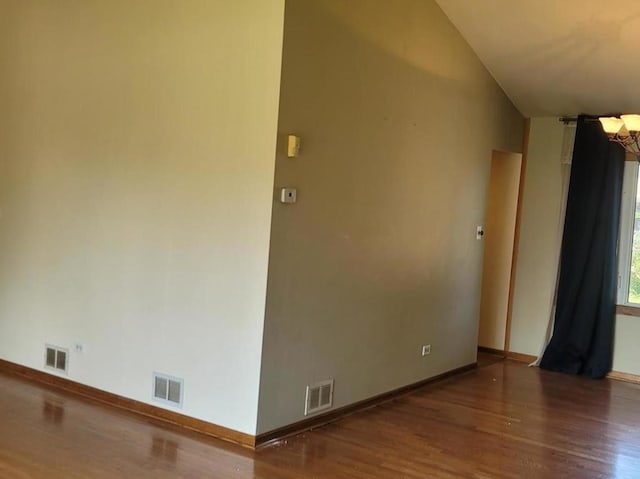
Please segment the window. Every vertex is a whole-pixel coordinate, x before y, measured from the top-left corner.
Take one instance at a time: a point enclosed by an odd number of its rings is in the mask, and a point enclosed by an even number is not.
[[[640,170],[636,161],[626,161],[625,165],[620,227],[618,278],[618,304],[640,307],[640,191],[638,187]]]

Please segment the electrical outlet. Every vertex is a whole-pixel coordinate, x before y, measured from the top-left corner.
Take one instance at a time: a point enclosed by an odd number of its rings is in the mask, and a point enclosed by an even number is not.
[[[75,352],[81,354],[83,353],[84,347],[83,349],[83,344],[79,343],[75,343]]]
[[[421,352],[422,356],[430,355],[431,351],[431,345],[429,344],[425,345],[423,345],[422,348]]]

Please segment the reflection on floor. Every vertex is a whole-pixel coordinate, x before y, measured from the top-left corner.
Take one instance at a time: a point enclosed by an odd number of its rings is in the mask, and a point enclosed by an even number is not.
[[[478,369],[422,389],[391,402],[348,417],[327,426],[255,452],[204,437],[152,425],[141,419],[0,373],[0,479],[212,478],[228,479],[383,478],[640,478],[640,385],[604,380],[598,381],[542,371],[515,362],[483,357]]]
[[[503,361],[505,357],[494,354],[482,352],[478,352],[477,361],[478,367],[482,367],[498,363]]]

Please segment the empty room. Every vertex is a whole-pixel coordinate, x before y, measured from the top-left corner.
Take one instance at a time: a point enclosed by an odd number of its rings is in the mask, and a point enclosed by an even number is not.
[[[0,479],[218,478],[223,479],[388,478],[640,478],[640,213],[640,69],[634,59],[640,35],[640,3],[626,0],[610,5],[597,0],[0,0]]]

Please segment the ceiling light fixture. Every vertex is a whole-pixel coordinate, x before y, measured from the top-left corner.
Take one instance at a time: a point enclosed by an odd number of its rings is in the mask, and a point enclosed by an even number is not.
[[[640,115],[636,114],[626,114],[619,117],[600,117],[599,120],[610,141],[618,143],[624,147],[625,151],[634,155],[640,163]]]

